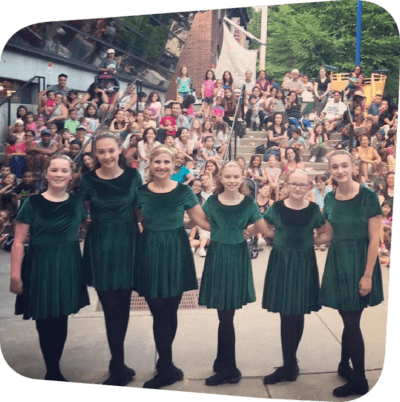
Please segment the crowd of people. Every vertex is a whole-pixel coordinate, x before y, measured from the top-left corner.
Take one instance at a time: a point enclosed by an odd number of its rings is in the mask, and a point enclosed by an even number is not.
[[[157,91],[137,94],[133,84],[122,100],[114,88],[108,93],[95,81],[82,98],[67,87],[67,75],[60,74],[58,84],[39,94],[37,115],[21,105],[7,138],[7,156],[1,168],[1,230],[13,221],[14,242],[12,256],[11,291],[18,294],[16,312],[36,321],[48,379],[64,381],[59,364],[66,337],[67,317],[88,304],[86,285],[95,287],[104,310],[107,337],[111,353],[109,385],[126,385],[136,373],[125,365],[123,344],[129,320],[130,295],[133,288],[145,297],[154,319],[153,332],[159,359],[156,366],[158,374],[143,385],[147,388],[159,388],[182,379],[184,374],[172,362],[172,345],[177,329],[177,312],[182,293],[197,287],[192,253],[206,258],[198,303],[218,310],[218,352],[213,368],[216,373],[205,381],[208,386],[239,382],[241,377],[235,359],[234,310],[256,300],[247,243],[243,235],[255,238],[259,249],[272,242],[263,298],[263,308],[281,313],[281,335],[284,366],[264,378],[264,384],[295,380],[299,373],[296,352],[303,333],[304,315],[325,305],[339,310],[344,322],[342,358],[337,372],[350,382],[334,391],[336,396],[367,393],[368,385],[365,375],[363,342],[359,323],[364,306],[379,304],[383,299],[378,253],[388,266],[391,233],[397,124],[397,108],[377,93],[371,105],[364,105],[361,66],[356,66],[351,82],[344,93],[352,99],[345,105],[340,91],[331,91],[331,84],[324,67],[314,84],[296,70],[286,73],[281,87],[262,70],[255,81],[247,70],[244,82],[236,85],[229,70],[218,80],[213,70],[207,70],[201,90],[202,106],[195,112],[189,70],[182,66],[178,80],[178,100],[166,100],[163,106]],[[258,148],[247,163],[242,156],[226,164],[224,160],[237,103],[237,91],[243,84],[246,89],[243,119],[248,129],[267,132],[262,154]],[[328,172],[315,176],[315,186],[306,169],[304,158],[308,146],[310,150],[310,162],[329,162]],[[52,261],[58,261],[55,271],[64,271],[60,295],[49,292],[45,284],[56,274],[49,269]],[[321,290],[319,286],[315,249],[325,250],[330,243]],[[83,221],[88,226],[81,271],[79,267],[78,227]],[[315,102],[316,114],[314,127],[303,116],[304,103]],[[344,272],[338,269],[335,255],[347,254]],[[341,130],[342,140],[329,147],[330,134]],[[341,285],[350,278],[351,299]],[[349,144],[350,122],[354,124],[354,144]],[[89,141],[101,124],[107,129]],[[68,271],[64,266],[66,260],[74,261]],[[114,106],[118,106],[111,117],[106,115]],[[28,234],[30,242],[23,261]],[[352,246],[358,249],[356,263]]]

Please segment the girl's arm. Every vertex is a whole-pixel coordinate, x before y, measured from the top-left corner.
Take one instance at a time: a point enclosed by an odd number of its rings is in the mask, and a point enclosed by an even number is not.
[[[243,235],[247,238],[252,237],[259,233],[263,234],[265,236],[270,238],[274,238],[275,232],[272,228],[274,227],[270,225],[269,225],[264,218],[261,218],[261,219],[254,223],[254,224],[250,225],[244,230]]]
[[[204,96],[205,86],[203,82],[201,89],[201,98],[204,99]]]
[[[203,210],[199,204],[196,205],[196,206],[192,208],[187,210],[189,217],[195,224],[195,225],[199,226],[203,229],[209,231],[211,231],[211,227],[209,222]]]
[[[333,229],[329,221],[325,220],[325,223],[321,228],[317,229],[317,234],[314,238],[314,244],[318,246],[322,245],[323,244],[331,243],[331,242],[333,238]]]
[[[30,227],[28,224],[17,221],[15,228],[15,232],[13,244],[11,252],[11,261],[10,284],[10,292],[18,295],[23,293],[23,284],[21,278],[21,268],[24,251],[25,240],[26,240]]]
[[[13,185],[9,184],[7,185],[1,189],[0,190],[0,195],[4,194],[5,193],[11,188],[13,187],[11,186]]]
[[[367,254],[366,268],[365,269],[364,274],[360,281],[359,286],[359,291],[361,297],[368,295],[372,289],[372,276],[374,268],[377,259],[379,244],[379,236],[382,219],[382,215],[378,215],[368,219],[368,228],[369,242]]]
[[[134,94],[132,94],[130,101],[128,104],[123,110],[127,110],[131,108],[137,101],[138,96],[137,95],[135,92]]]

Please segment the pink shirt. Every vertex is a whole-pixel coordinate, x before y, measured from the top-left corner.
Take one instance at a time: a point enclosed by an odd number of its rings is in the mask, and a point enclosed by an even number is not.
[[[204,97],[208,98],[212,98],[214,94],[214,90],[216,85],[216,82],[210,79],[203,82],[203,83],[205,87],[204,92]]]

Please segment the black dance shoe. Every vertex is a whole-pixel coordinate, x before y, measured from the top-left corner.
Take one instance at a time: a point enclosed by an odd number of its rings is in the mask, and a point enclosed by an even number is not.
[[[226,383],[234,384],[239,382],[241,378],[242,374],[241,373],[237,368],[233,369],[224,368],[223,370],[205,380],[205,384],[209,386],[217,386],[221,384]]]
[[[368,381],[365,379],[361,381],[357,381],[353,380],[342,386],[337,388],[333,390],[333,395],[337,397],[344,397],[352,395],[362,395],[366,394],[369,390]]]
[[[150,380],[145,383],[144,382],[143,388],[159,389],[161,387],[174,384],[178,379],[176,371],[171,367],[170,369],[163,371],[159,373],[154,377]]]
[[[115,374],[121,371],[122,370],[118,370],[118,368],[113,364],[112,360],[110,360],[109,367],[109,373],[111,374]],[[125,365],[122,371],[127,373],[131,375],[132,375],[133,378],[136,374],[134,370]]]
[[[53,381],[68,382],[68,380],[64,378],[62,374],[60,372],[58,373],[47,373],[45,376],[45,380]]]
[[[177,377],[177,381],[182,381],[184,377],[184,374],[182,370],[178,368],[173,364],[172,363],[172,368],[175,372]],[[160,373],[163,371],[164,371],[160,366],[160,360],[159,358],[156,364],[156,368],[158,373]]]
[[[105,385],[124,386],[131,382],[135,374],[134,370],[127,367],[125,368],[127,369],[121,372],[113,372],[108,379],[104,382],[102,383]]]
[[[343,378],[347,380],[347,381],[351,381],[353,378],[353,369],[351,368],[349,363],[344,363],[340,362],[338,368],[338,375]]]
[[[274,384],[279,382],[288,381],[295,381],[297,378],[299,374],[299,368],[296,364],[292,369],[288,369],[284,367],[279,367],[276,371],[271,374],[264,377],[264,384]]]
[[[216,359],[213,364],[213,370],[216,374],[217,373],[221,372],[224,368],[225,366],[223,361],[220,361]]]

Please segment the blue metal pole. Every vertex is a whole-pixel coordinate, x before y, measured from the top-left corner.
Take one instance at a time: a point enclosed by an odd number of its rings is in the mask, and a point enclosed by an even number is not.
[[[362,12],[362,2],[361,0],[357,0],[357,20],[356,41],[356,56],[355,65],[359,65],[361,61],[361,51],[360,53],[361,47],[361,32]]]

